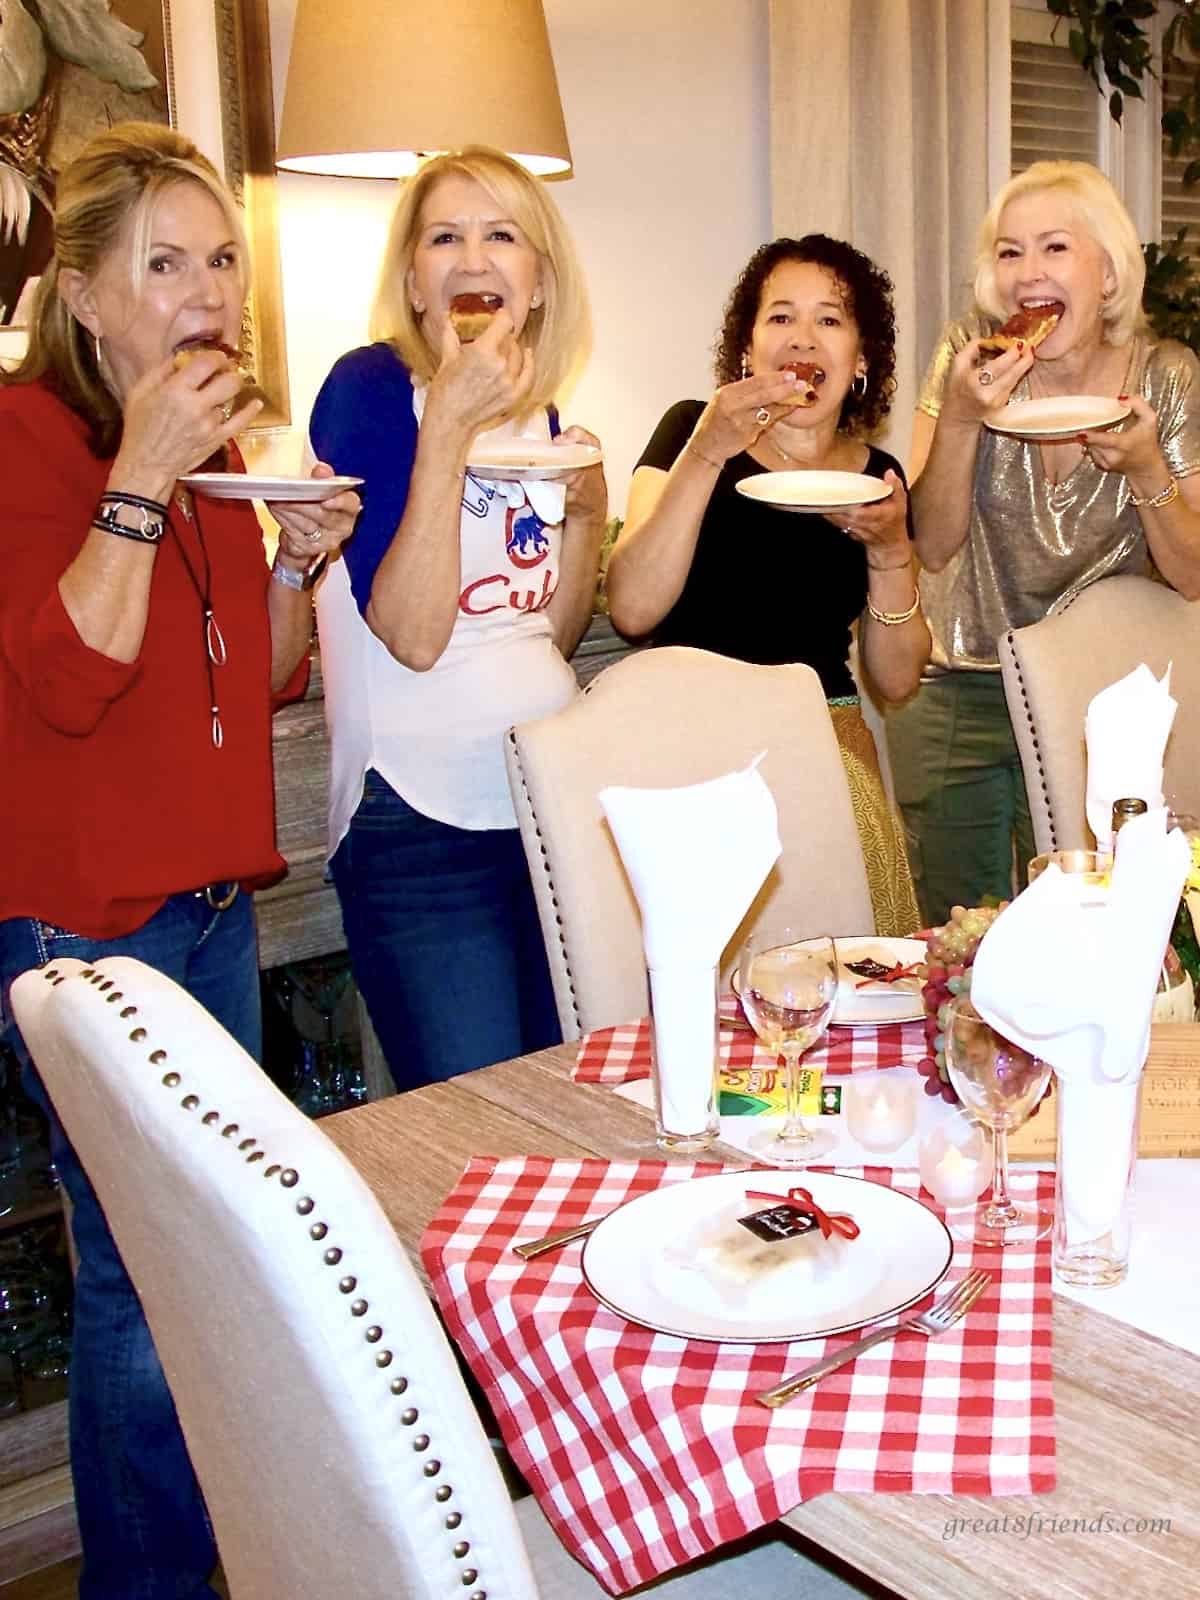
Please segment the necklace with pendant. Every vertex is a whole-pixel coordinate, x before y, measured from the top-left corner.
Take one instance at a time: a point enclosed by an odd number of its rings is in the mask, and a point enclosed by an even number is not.
[[[215,669],[224,666],[228,660],[225,640],[213,609],[211,564],[198,513],[182,490],[176,490],[175,501],[184,519],[195,531],[203,562],[203,584],[200,579],[177,533],[174,542],[193,588],[201,605],[204,649],[210,705],[212,743],[216,749],[222,748],[224,735],[215,682]]]

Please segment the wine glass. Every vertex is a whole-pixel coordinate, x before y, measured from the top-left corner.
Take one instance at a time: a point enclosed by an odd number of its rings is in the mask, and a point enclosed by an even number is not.
[[[946,1058],[950,1081],[967,1111],[993,1132],[994,1154],[991,1201],[975,1213],[970,1233],[952,1230],[988,1248],[1027,1245],[1049,1233],[1053,1225],[1053,1209],[1042,1205],[1016,1205],[1009,1196],[1007,1134],[1025,1121],[1042,1096],[1050,1078],[1050,1065],[1001,1036],[985,1022],[964,994],[950,1004],[946,1030]]]
[[[756,1154],[781,1166],[804,1166],[831,1151],[837,1141],[829,1132],[810,1129],[800,1114],[801,1084],[800,1056],[823,1036],[829,1023],[837,993],[836,951],[832,937],[805,937],[800,929],[777,925],[757,928],[744,943],[739,964],[740,997],[746,1016],[763,1045],[783,1058],[787,1113],[779,1133],[759,1135],[750,1142]]]

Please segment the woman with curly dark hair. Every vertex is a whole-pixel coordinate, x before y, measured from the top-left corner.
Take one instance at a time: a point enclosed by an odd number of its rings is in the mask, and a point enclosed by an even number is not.
[[[858,815],[880,934],[908,934],[919,921],[902,845],[882,788],[874,743],[861,715],[848,661],[852,627],[858,620],[860,662],[873,687],[887,700],[902,700],[916,688],[931,645],[916,591],[906,484],[900,464],[866,440],[888,412],[894,386],[894,321],[890,280],[865,255],[843,242],[815,233],[798,240],[780,238],[756,250],[730,295],[716,352],[717,391],[709,401],[679,401],[662,418],[633,475],[626,524],[608,567],[608,591],[613,622],[622,633],[661,644],[685,644],[765,665],[800,661],[818,672],[831,707]],[[753,474],[803,469],[867,474],[887,482],[892,492],[878,502],[821,514],[782,510],[741,497],[736,484]]]

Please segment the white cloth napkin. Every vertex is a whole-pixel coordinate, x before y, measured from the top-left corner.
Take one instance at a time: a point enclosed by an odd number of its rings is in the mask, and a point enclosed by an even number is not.
[[[1120,1213],[1127,1182],[1129,1153],[1157,981],[1191,857],[1187,840],[1178,829],[1166,832],[1166,812],[1162,808],[1132,820],[1121,829],[1108,897],[1081,899],[1071,877],[1052,865],[1002,913],[982,940],[972,969],[971,1000],[984,1019],[1006,1037],[1051,1064],[1058,1081],[1062,1186],[1066,1202],[1068,1244],[1096,1238],[1108,1231]]]
[[[709,1115],[714,1077],[715,968],[725,947],[781,851],[776,803],[755,762],[747,769],[691,786],[659,789],[605,788],[599,796],[640,909],[652,995],[656,1078],[662,1125],[675,1134],[700,1131]]]
[[[1087,761],[1086,816],[1101,851],[1111,850],[1112,805],[1120,798],[1133,797],[1144,799],[1150,811],[1163,805],[1163,772],[1165,747],[1178,705],[1170,694],[1170,667],[1159,681],[1144,663],[1100,692],[1091,700],[1085,719]]]
[[[472,476],[494,488],[513,509],[528,504],[545,525],[556,526],[563,521],[565,513],[565,485],[560,481],[515,481],[490,479],[481,470],[472,470]],[[526,439],[548,443],[551,437],[547,412],[539,407],[519,425],[511,419],[495,428],[478,432],[471,443],[473,451],[490,442]],[[422,417],[428,386],[416,384],[413,391],[413,410],[419,425]]]

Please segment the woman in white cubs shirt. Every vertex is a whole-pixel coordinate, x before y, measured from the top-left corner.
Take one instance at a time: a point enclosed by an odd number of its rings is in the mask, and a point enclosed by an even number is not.
[[[359,526],[319,597],[319,623],[333,761],[329,847],[353,968],[398,1087],[404,1089],[543,1047],[560,1037],[544,948],[504,768],[503,736],[511,725],[561,709],[577,692],[567,660],[589,620],[608,499],[602,469],[594,464],[556,483],[502,484],[466,470],[467,454],[481,433],[596,443],[582,428],[558,433],[552,398],[586,342],[587,316],[582,281],[564,225],[542,184],[501,153],[476,147],[434,159],[406,184],[392,223],[371,329],[377,341],[339,359],[316,400],[310,433],[318,457],[364,479]],[[461,344],[450,317],[451,300],[463,293],[490,293],[502,302],[484,332]]]

